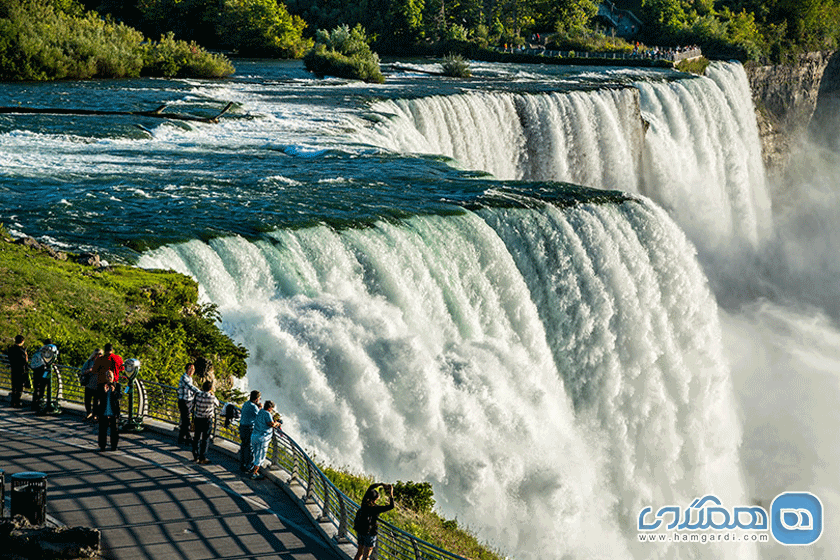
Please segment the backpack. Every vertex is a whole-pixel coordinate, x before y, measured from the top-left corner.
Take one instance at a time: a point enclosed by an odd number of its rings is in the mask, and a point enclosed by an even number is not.
[[[361,507],[357,512],[354,519],[353,526],[354,531],[359,535],[368,535],[370,532],[370,515],[364,515]]]

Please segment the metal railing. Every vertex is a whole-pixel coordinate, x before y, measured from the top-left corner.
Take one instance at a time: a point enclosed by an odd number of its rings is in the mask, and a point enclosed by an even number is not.
[[[702,50],[698,48],[682,49],[663,49],[656,47],[640,51],[620,52],[605,51],[601,52],[594,52],[566,50],[548,50],[544,48],[522,47],[509,47],[505,49],[500,48],[495,50],[512,54],[540,55],[555,58],[610,60],[639,61],[657,61],[678,62],[685,59],[697,58],[702,56]]]
[[[316,506],[319,512],[316,522],[331,524],[335,530],[334,540],[339,543],[355,542],[356,535],[352,528],[352,521],[360,506],[338,489],[295,441],[281,429],[275,429],[266,459],[271,462],[271,466],[286,473],[289,477],[284,481],[287,485],[297,482],[305,489],[304,503]],[[377,545],[371,556],[374,560],[378,558],[385,560],[465,560],[463,557],[442,549],[394,526],[380,519]],[[177,405],[177,387],[154,382],[135,379],[134,386],[137,397],[134,403],[134,415],[177,425],[180,417]],[[58,365],[54,369],[58,374],[53,376],[53,399],[80,404],[84,403],[84,389],[80,379],[81,369],[72,366]],[[212,436],[239,446],[238,424],[235,420],[225,427],[218,410]],[[11,376],[7,357],[0,354],[0,389],[11,390]]]

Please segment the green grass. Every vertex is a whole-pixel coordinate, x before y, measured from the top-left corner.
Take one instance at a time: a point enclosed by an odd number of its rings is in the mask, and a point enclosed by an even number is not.
[[[707,68],[710,62],[707,58],[703,57],[698,58],[682,60],[674,66],[679,71],[691,73],[699,75],[704,75]]]
[[[213,362],[220,389],[228,388],[231,378],[245,375],[247,350],[237,345],[217,328],[215,307],[198,305],[198,287],[191,278],[172,272],[150,271],[124,266],[98,269],[75,263],[72,257],[65,261],[57,260],[45,252],[12,243],[5,231],[0,231],[0,331],[6,348],[17,334],[23,334],[31,350],[50,337],[60,348],[59,363],[79,367],[94,349],[110,341],[124,358],[138,357],[143,365],[141,377],[171,384],[177,381],[186,362],[201,354]]]

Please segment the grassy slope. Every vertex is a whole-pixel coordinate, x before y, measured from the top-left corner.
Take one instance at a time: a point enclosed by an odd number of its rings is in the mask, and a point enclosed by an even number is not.
[[[225,388],[231,377],[244,375],[247,350],[236,345],[215,326],[214,308],[199,306],[197,285],[191,278],[172,272],[149,271],[123,266],[95,268],[74,262],[72,254],[67,261],[56,260],[46,252],[11,243],[3,231],[0,242],[0,339],[5,349],[17,334],[24,334],[30,352],[50,337],[60,349],[59,363],[80,367],[94,349],[110,341],[124,358],[135,357],[141,359],[143,377],[169,383],[176,382],[187,362],[200,355],[212,360],[220,388]]]
[[[448,520],[433,511],[417,512],[397,502],[397,507],[381,517],[399,528],[439,547],[474,560],[501,560],[504,556],[482,543],[469,531],[459,527],[456,520]],[[349,473],[341,469],[336,469],[322,465],[321,469],[338,488],[357,503],[361,503],[362,497],[368,486],[374,482],[373,478]],[[384,503],[381,498],[379,503]]]

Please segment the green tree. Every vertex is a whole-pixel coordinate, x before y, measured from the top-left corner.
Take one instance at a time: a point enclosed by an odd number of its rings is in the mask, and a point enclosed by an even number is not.
[[[560,0],[548,4],[554,9],[554,23],[553,27],[562,32],[573,34],[581,34],[589,24],[591,19],[597,14],[598,8],[596,4],[593,0]]]
[[[273,0],[224,0],[222,11],[217,23],[219,35],[222,39],[222,46],[236,50],[242,54],[262,56],[280,56],[290,58],[300,58],[314,43],[302,36],[307,23],[299,16],[292,16],[283,4]]]
[[[378,55],[371,50],[365,29],[360,25],[356,25],[352,30],[345,24],[330,31],[324,30],[318,30],[316,38],[316,44],[304,58],[305,65],[308,70],[318,75],[330,75],[378,83],[384,82],[384,77],[381,72]]]

